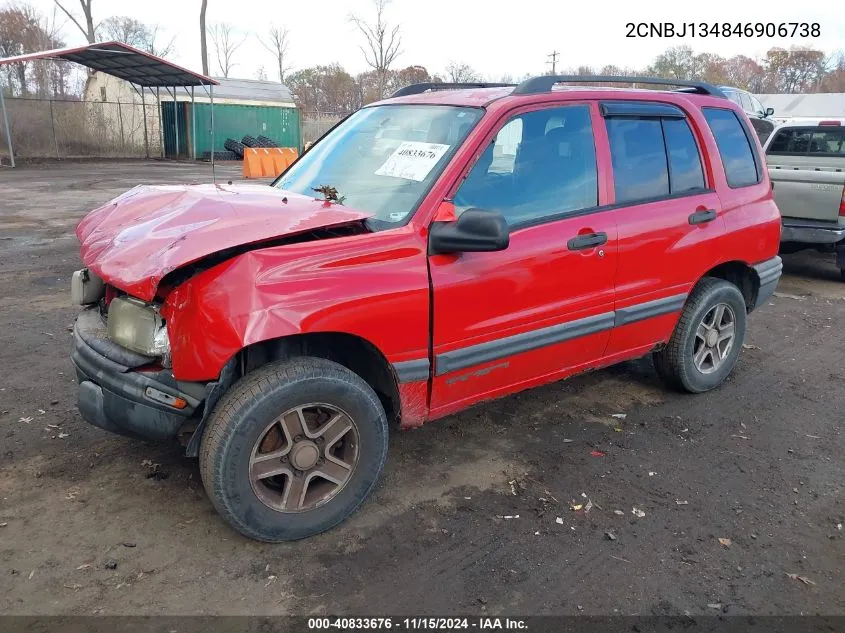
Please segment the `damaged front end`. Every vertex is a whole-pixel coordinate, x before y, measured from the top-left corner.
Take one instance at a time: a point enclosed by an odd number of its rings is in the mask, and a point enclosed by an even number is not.
[[[71,356],[79,381],[78,406],[84,420],[105,430],[139,439],[162,440],[177,438],[188,444],[188,455],[196,455],[204,418],[235,377],[233,357],[218,373],[181,380],[178,368],[173,366],[171,343],[174,325],[187,305],[181,292],[173,292],[203,272],[255,249],[366,232],[362,222],[368,215],[302,196],[285,194],[268,187],[187,186],[183,187],[138,187],[89,214],[76,228],[85,267],[72,274],[71,299],[84,308],[75,323]],[[213,331],[191,332],[188,348],[202,347],[213,335]],[[183,355],[186,348],[184,332],[179,342]]]

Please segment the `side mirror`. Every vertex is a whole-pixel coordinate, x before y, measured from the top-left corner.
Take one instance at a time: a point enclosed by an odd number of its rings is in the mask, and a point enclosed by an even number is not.
[[[453,222],[435,222],[431,227],[429,237],[429,254],[438,254],[468,252],[487,252],[505,250],[509,243],[509,230],[506,219],[500,212],[472,208],[466,210]]]
[[[767,107],[765,110],[765,117],[772,116],[775,112],[774,108],[770,107]]]

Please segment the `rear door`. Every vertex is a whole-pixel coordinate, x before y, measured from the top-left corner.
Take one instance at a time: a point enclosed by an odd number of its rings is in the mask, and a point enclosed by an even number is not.
[[[615,197],[614,203],[618,232],[618,269],[616,281],[616,327],[612,332],[607,355],[619,354],[636,349],[644,351],[670,335],[692,285],[718,256],[715,245],[724,231],[721,202],[703,167],[700,135],[683,110],[673,105],[636,102],[604,102],[602,106],[610,149]]]
[[[573,368],[597,361],[603,355],[613,323],[614,277],[616,266],[616,229],[612,213],[600,209],[607,196],[599,181],[593,126],[601,122],[595,104],[576,104],[519,109],[503,119],[478,151],[478,158],[452,196],[458,213],[473,207],[499,211],[507,218],[511,231],[509,247],[501,252],[436,255],[429,257],[433,296],[433,339],[434,375],[431,398],[431,417],[438,417],[478,401],[559,378]]]

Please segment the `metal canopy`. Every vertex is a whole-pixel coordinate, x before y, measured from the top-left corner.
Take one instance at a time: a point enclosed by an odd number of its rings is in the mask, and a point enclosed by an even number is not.
[[[214,88],[219,82],[207,76],[188,70],[159,57],[118,41],[111,41],[84,46],[50,50],[10,57],[0,58],[0,66],[42,59],[60,59],[76,63],[119,78],[136,86],[135,90],[141,95],[143,108],[146,113],[143,88],[156,88],[159,117],[161,105],[158,91],[162,87],[173,88],[174,101],[177,87],[191,88],[191,100],[194,101],[193,91],[195,86],[202,86],[210,96],[211,106],[211,135],[212,143],[211,160],[212,174],[214,174],[214,120],[213,116]],[[3,87],[0,83],[0,104],[10,157],[11,167],[16,166],[7,113],[3,97]],[[144,114],[144,130],[145,146],[149,157],[147,122]],[[195,134],[191,151],[192,158],[196,159]],[[174,117],[174,127],[178,124],[178,117]],[[162,139],[162,157],[164,148]]]
[[[109,74],[143,87],[160,87],[218,85],[217,81],[201,74],[190,71],[165,60],[121,42],[112,41],[84,46],[50,50],[0,59],[0,66],[13,63],[30,61],[40,59],[61,59],[77,63],[86,67]]]

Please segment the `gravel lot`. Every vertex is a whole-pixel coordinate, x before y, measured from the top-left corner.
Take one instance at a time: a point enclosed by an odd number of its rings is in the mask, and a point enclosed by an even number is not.
[[[751,316],[748,340],[736,372],[721,390],[698,396],[681,396],[662,389],[647,358],[493,402],[411,432],[393,435],[386,474],[374,497],[348,522],[327,534],[296,544],[268,546],[235,535],[216,515],[201,488],[196,461],[182,457],[178,446],[145,444],[109,435],[83,422],[75,409],[75,382],[69,357],[69,328],[77,311],[69,302],[69,275],[80,265],[73,227],[84,213],[137,183],[208,181],[209,166],[181,163],[113,161],[52,164],[0,170],[0,611],[9,614],[673,614],[845,614],[845,533],[843,412],[845,408],[845,325],[845,290],[830,257],[810,253],[786,257],[786,274],[773,301]],[[239,167],[217,165],[218,180],[238,179]],[[590,513],[570,509],[591,501]]]

